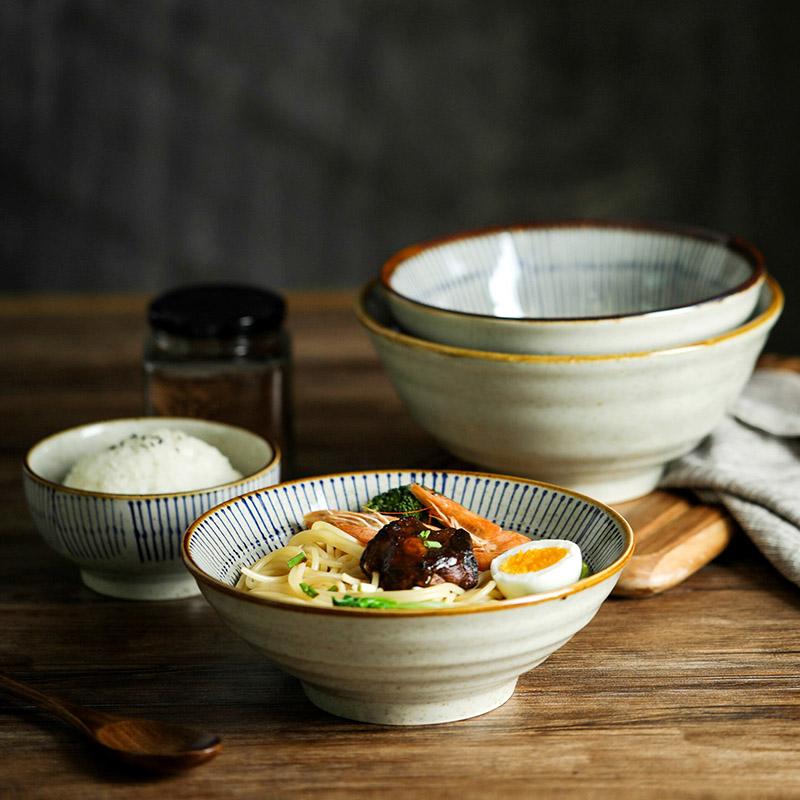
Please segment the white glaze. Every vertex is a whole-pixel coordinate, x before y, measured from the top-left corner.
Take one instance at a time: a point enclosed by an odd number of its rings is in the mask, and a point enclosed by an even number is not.
[[[184,418],[147,417],[94,423],[51,435],[33,447],[26,458],[24,473],[25,494],[34,523],[48,545],[79,567],[83,583],[99,593],[134,600],[174,599],[198,594],[196,584],[185,571],[180,556],[180,538],[187,525],[207,509],[238,494],[277,482],[280,477],[280,456],[270,443],[249,431],[224,424]],[[107,447],[134,433],[147,433],[165,427],[180,430],[218,448],[245,477],[221,486],[189,492],[155,495],[106,494],[67,488],[59,484],[78,457]]]
[[[184,536],[184,557],[207,599],[233,631],[260,650],[281,668],[300,679],[309,700],[332,713],[357,720],[392,725],[430,724],[472,717],[498,707],[510,697],[518,676],[538,665],[589,622],[614,586],[632,550],[633,536],[629,526],[618,514],[591,499],[535,482],[473,473],[418,471],[394,471],[333,475],[290,482],[222,504],[194,523]],[[568,588],[498,606],[474,606],[470,609],[425,609],[382,611],[298,606],[260,598],[233,589],[239,567],[282,545],[298,527],[310,501],[356,509],[375,492],[416,480],[456,497],[510,530],[535,531],[536,536],[577,541],[596,574]]]
[[[415,247],[407,257],[398,254],[384,278],[388,302],[397,321],[412,334],[434,342],[479,350],[529,354],[603,354],[662,349],[717,335],[742,323],[756,306],[764,275],[751,282],[756,267],[725,239],[675,232],[608,226],[577,225],[510,229]]]
[[[655,487],[666,462],[690,451],[715,426],[748,379],[769,332],[782,310],[782,292],[771,278],[763,289],[757,318],[726,335],[690,346],[633,355],[583,357],[557,356],[513,356],[464,350],[431,343],[393,331],[376,286],[366,289],[357,310],[396,389],[416,421],[451,452],[465,460],[498,471],[550,481],[614,503],[643,495]]]

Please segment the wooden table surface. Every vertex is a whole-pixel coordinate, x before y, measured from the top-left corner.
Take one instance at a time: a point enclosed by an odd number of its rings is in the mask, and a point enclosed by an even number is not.
[[[646,600],[611,598],[591,624],[544,664],[521,678],[516,694],[505,706],[481,718],[429,728],[392,729],[349,722],[320,712],[305,699],[297,682],[273,667],[225,628],[202,598],[158,603],[119,602],[96,594],[81,585],[76,569],[47,549],[33,529],[21,490],[20,459],[27,448],[47,433],[95,419],[138,414],[141,409],[140,357],[145,303],[144,298],[0,298],[0,408],[3,432],[0,448],[0,669],[42,689],[99,709],[186,723],[220,733],[226,748],[217,759],[191,773],[162,779],[140,777],[102,758],[71,730],[21,703],[0,696],[0,796],[70,798],[362,797],[513,797],[517,796],[800,797],[800,591],[781,578],[741,534],[719,559],[674,590]],[[303,294],[289,297],[296,366],[297,475],[366,468],[441,465],[449,459],[407,416],[352,315],[350,294]]]

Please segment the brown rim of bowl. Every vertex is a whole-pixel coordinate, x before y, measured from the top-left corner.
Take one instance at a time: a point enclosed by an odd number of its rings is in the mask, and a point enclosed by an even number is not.
[[[621,514],[611,507],[589,496],[549,483],[508,475],[476,471],[420,469],[405,468],[398,470],[369,470],[327,474],[296,479],[249,492],[221,503],[204,513],[188,526],[181,540],[181,556],[187,568],[197,581],[234,598],[264,606],[302,613],[329,615],[356,615],[366,618],[447,616],[491,612],[536,605],[570,596],[600,583],[622,570],[632,556],[634,549],[634,535],[631,526]],[[258,597],[239,590],[208,575],[195,563],[189,550],[189,543],[199,525],[222,509],[237,503],[243,498],[257,495],[313,480],[332,478],[414,471],[421,472],[438,472],[450,475],[459,475],[512,481],[564,493],[597,507],[613,519],[625,535],[625,548],[622,554],[608,567],[563,589],[535,595],[535,599],[518,598],[503,601],[499,604],[475,605],[462,608],[396,609],[328,608],[296,604]]]
[[[733,329],[710,338],[670,348],[614,354],[580,354],[558,355],[505,353],[494,351],[483,351],[436,343],[386,326],[374,318],[366,309],[366,301],[369,294],[383,288],[377,280],[369,281],[361,290],[355,304],[355,314],[361,324],[371,333],[406,347],[431,351],[443,356],[491,361],[530,363],[555,363],[600,362],[651,357],[664,357],[712,346],[727,340],[735,338],[776,320],[784,305],[784,297],[781,287],[771,275],[765,273],[765,284],[772,291],[772,298],[767,308],[755,317]]]
[[[455,233],[408,246],[394,255],[382,266],[379,281],[385,291],[404,302],[426,310],[444,315],[503,322],[530,322],[542,325],[564,323],[592,322],[663,315],[718,301],[745,291],[762,279],[766,273],[763,255],[755,246],[743,238],[697,227],[630,220],[613,221],[609,220],[574,219],[495,226]],[[668,234],[717,244],[743,257],[752,269],[751,275],[741,283],[723,292],[683,304],[645,311],[595,316],[561,317],[506,317],[435,306],[409,297],[399,292],[391,286],[391,277],[401,264],[423,252],[457,242],[501,233],[553,229],[578,229],[582,228]]]
[[[221,489],[234,487],[248,482],[269,471],[281,462],[282,454],[279,446],[271,440],[242,427],[213,420],[184,417],[163,417],[146,416],[142,417],[117,418],[102,420],[71,427],[46,436],[34,444],[27,452],[23,461],[23,472],[32,480],[47,487],[71,494],[106,499],[129,500],[193,496],[217,491]],[[68,487],[43,477],[34,470],[30,464],[30,458],[34,451],[47,442],[63,435],[94,426],[125,422],[135,422],[141,420],[150,421],[204,423],[241,431],[265,442],[271,448],[273,456],[265,465],[238,480],[199,489],[179,492],[143,494],[127,494],[98,492]]]

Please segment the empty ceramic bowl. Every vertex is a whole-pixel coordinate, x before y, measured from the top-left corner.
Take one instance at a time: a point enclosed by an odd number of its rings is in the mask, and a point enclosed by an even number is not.
[[[690,451],[713,429],[749,378],[761,349],[783,306],[783,294],[774,279],[768,278],[753,316],[746,323],[724,334],[683,347],[620,355],[524,355],[478,351],[437,344],[400,332],[377,284],[369,284],[362,293],[356,309],[398,393],[416,422],[452,453],[469,462],[495,470],[550,481],[614,503],[644,495],[655,487],[667,462]]]
[[[213,505],[252,489],[273,484],[280,479],[280,453],[276,446],[245,429],[214,422],[187,418],[147,417],[98,422],[66,430],[43,439],[30,450],[23,465],[25,493],[35,525],[48,545],[79,567],[83,583],[100,593],[127,599],[149,600],[178,598],[198,594],[195,582],[186,572],[180,557],[181,537],[188,524]],[[77,459],[85,454],[101,451],[131,436],[152,433],[164,429],[181,431],[216,447],[244,477],[228,483],[191,491],[141,495],[104,493],[68,488],[61,483]]]
[[[715,336],[741,324],[753,312],[765,277],[762,255],[746,241],[716,233],[639,224],[572,222],[521,226],[459,235],[405,249],[383,266],[381,282],[393,315],[405,330],[429,341],[480,350],[530,354],[614,354],[667,348]]]
[[[374,723],[409,725],[443,722],[475,716],[499,706],[512,695],[518,676],[539,664],[589,622],[612,589],[634,548],[631,528],[619,514],[594,500],[556,487],[524,480],[476,473],[400,470],[338,474],[293,481],[246,495],[218,506],[191,525],[183,540],[183,559],[209,602],[233,631],[267,655],[276,665],[300,679],[308,698],[321,708],[340,716]],[[539,538],[567,538],[577,543],[594,574],[563,589],[488,605],[384,610],[294,605],[234,589],[241,567],[282,546],[302,526],[304,512],[328,507],[357,510],[376,493],[416,481],[446,495],[502,527]]]

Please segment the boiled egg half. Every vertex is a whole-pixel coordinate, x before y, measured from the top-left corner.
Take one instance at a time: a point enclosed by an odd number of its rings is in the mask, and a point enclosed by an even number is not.
[[[581,551],[578,545],[571,541],[554,539],[533,541],[513,548],[493,559],[490,568],[492,577],[500,591],[507,599],[533,594],[547,592],[563,588],[579,580],[583,564]]]

